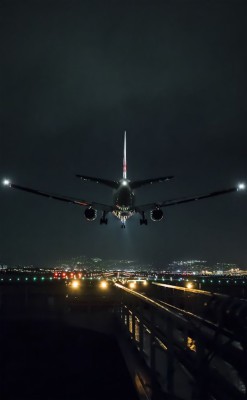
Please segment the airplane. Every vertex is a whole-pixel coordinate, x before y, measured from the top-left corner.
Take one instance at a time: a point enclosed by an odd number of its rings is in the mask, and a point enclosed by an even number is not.
[[[140,214],[140,225],[147,225],[146,213],[149,211],[151,220],[156,221],[161,221],[164,215],[163,208],[176,205],[213,197],[230,193],[245,189],[245,184],[241,183],[234,187],[216,191],[205,194],[163,201],[140,205],[135,205],[135,197],[134,190],[142,186],[160,182],[165,182],[171,180],[174,176],[166,176],[155,178],[135,181],[131,182],[127,177],[126,137],[126,130],[124,133],[123,171],[123,176],[121,180],[116,181],[76,174],[76,177],[84,181],[95,182],[109,187],[114,190],[113,197],[113,204],[111,205],[88,201],[41,191],[36,189],[26,187],[13,183],[8,179],[3,179],[3,185],[9,187],[38,195],[81,206],[86,207],[84,213],[87,220],[92,221],[96,219],[98,210],[102,212],[100,220],[100,224],[108,224],[107,214],[111,213],[121,221],[121,227],[125,228],[127,220],[135,214]]]

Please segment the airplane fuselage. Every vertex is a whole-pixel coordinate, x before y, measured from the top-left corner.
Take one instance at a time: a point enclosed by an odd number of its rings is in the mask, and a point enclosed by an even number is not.
[[[122,223],[125,224],[126,220],[132,216],[134,214],[135,210],[134,208],[135,196],[130,186],[129,185],[129,181],[126,179],[122,179],[120,182],[119,186],[115,192],[114,191],[113,200],[115,209],[113,212],[114,215],[121,220]]]

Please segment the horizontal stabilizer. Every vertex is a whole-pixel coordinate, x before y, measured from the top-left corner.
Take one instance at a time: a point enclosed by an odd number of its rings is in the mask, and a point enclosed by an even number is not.
[[[115,181],[108,180],[95,177],[93,177],[82,175],[76,174],[76,178],[77,177],[85,181],[87,181],[99,183],[105,185],[114,189],[117,189],[118,187],[118,183]]]
[[[133,190],[145,185],[151,184],[155,183],[168,181],[174,177],[175,176],[168,176],[164,177],[160,177],[151,179],[142,180],[138,181],[133,181],[135,182],[130,183],[130,186]]]

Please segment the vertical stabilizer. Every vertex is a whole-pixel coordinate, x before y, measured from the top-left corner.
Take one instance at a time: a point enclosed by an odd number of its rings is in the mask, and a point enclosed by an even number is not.
[[[126,130],[124,133],[124,147],[123,162],[123,179],[127,179],[127,166],[126,151]]]

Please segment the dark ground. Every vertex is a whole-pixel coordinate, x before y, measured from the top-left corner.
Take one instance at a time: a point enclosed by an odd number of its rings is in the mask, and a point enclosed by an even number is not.
[[[103,334],[75,327],[68,327],[64,323],[50,320],[27,320],[1,321],[1,348],[0,352],[1,360],[0,396],[1,400],[10,399],[86,399],[137,399],[120,350],[114,338]]]

